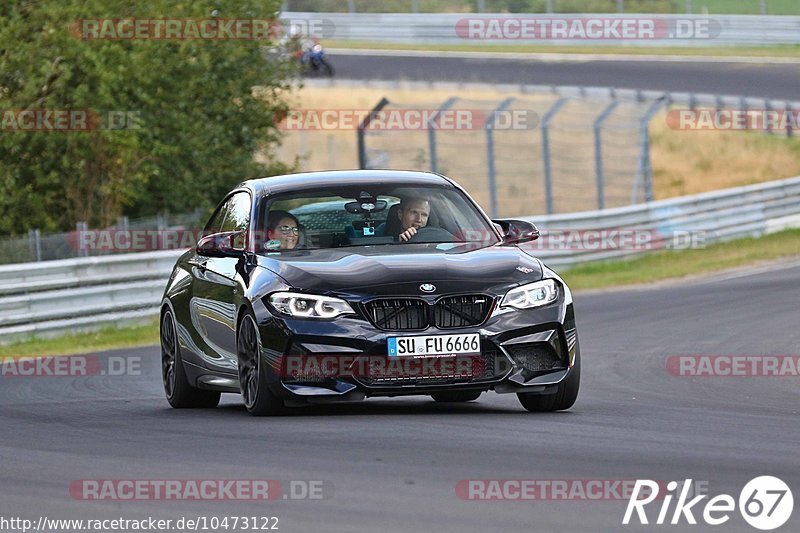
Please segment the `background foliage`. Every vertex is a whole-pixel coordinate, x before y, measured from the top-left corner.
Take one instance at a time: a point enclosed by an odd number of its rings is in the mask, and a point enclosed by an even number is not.
[[[110,224],[120,215],[143,216],[164,212],[183,212],[215,206],[223,194],[245,178],[287,171],[286,167],[268,156],[280,137],[274,120],[285,108],[292,66],[276,58],[267,59],[263,48],[268,42],[241,40],[82,40],[70,32],[70,25],[80,18],[210,18],[212,10],[220,6],[205,2],[154,0],[142,3],[129,0],[6,0],[0,4],[0,110],[45,109],[90,109],[102,114],[111,111],[134,112],[138,128],[84,132],[50,132],[0,131],[0,233],[20,234],[35,226],[45,231],[73,229],[76,221],[88,221],[93,228]],[[218,16],[226,18],[271,18],[277,16],[280,0],[239,0],[227,3]],[[256,151],[268,154],[264,165],[253,160]],[[253,86],[264,87],[255,96]]]

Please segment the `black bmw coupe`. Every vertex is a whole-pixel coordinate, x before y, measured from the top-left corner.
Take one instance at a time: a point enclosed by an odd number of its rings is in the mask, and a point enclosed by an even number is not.
[[[580,380],[580,353],[571,294],[563,280],[525,249],[539,234],[533,223],[517,220],[490,220],[468,194],[451,179],[437,174],[407,171],[370,170],[314,172],[246,181],[229,193],[212,215],[196,247],[179,257],[167,284],[160,313],[163,382],[168,402],[174,407],[215,407],[222,392],[241,394],[247,410],[254,415],[281,414],[291,406],[358,400],[375,396],[429,395],[437,402],[465,402],[477,399],[482,392],[516,393],[523,407],[531,412],[569,409],[577,398]]]

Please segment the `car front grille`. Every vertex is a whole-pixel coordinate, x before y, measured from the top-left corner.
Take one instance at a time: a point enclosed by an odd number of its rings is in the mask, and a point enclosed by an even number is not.
[[[378,328],[388,330],[421,330],[431,325],[443,329],[476,326],[484,322],[492,308],[492,298],[485,295],[462,295],[445,297],[432,304],[418,298],[388,298],[374,300],[365,304],[367,315],[372,323]]]
[[[435,304],[434,309],[435,324],[440,328],[454,328],[474,326],[482,323],[486,318],[491,306],[491,298],[481,295],[471,295],[469,296],[459,296],[447,297],[440,300]]]
[[[423,329],[428,326],[428,305],[425,301],[418,299],[382,299],[366,303],[367,312],[371,322],[378,328],[392,330],[406,330]]]

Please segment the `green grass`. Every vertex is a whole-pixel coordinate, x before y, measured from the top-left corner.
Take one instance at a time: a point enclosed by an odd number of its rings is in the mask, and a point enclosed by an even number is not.
[[[659,55],[749,57],[800,57],[800,45],[784,45],[768,47],[671,47],[597,46],[562,46],[539,44],[454,44],[450,45],[438,44],[400,44],[336,40],[326,40],[325,45],[332,48],[404,50],[417,51],[495,52],[510,53],[538,53],[583,54],[652,55]]]
[[[0,347],[0,357],[33,356],[68,355],[95,352],[114,349],[153,345],[159,343],[159,323],[156,319],[136,326],[120,328],[109,327],[93,332],[76,333],[50,338],[34,338]]]
[[[776,259],[795,256],[800,257],[800,230],[787,230],[759,238],[747,238],[711,245],[703,249],[655,252],[629,261],[613,261],[588,264],[563,271],[561,275],[573,290],[592,289],[647,283],[705,273]],[[145,324],[128,328],[106,328],[95,332],[72,334],[50,339],[34,339],[0,347],[0,357],[61,355],[96,352],[106,350],[158,344],[158,322],[154,320]]]
[[[728,269],[760,262],[795,256],[800,256],[800,229],[791,229],[758,238],[746,238],[710,245],[706,248],[655,252],[629,261],[614,261],[591,263],[566,270],[561,275],[573,290],[606,288],[610,287],[635,284],[642,284]]]

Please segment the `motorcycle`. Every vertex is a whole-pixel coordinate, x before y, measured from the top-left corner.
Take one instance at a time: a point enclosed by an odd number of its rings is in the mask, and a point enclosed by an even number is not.
[[[334,69],[327,57],[323,46],[319,42],[315,42],[309,46],[304,46],[301,58],[301,63],[304,69],[311,73],[320,74],[329,77],[334,77]]]

